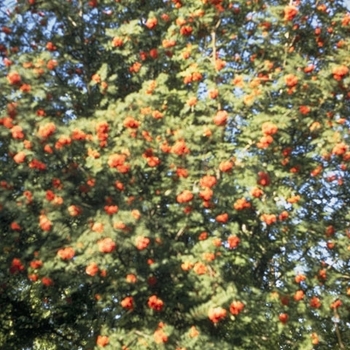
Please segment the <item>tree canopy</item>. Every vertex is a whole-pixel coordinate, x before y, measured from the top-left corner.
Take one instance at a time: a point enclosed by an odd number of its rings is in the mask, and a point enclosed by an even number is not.
[[[93,349],[167,349],[186,350],[213,349],[345,350],[350,343],[350,151],[349,147],[350,105],[350,17],[341,1],[177,0],[8,0],[0,10],[0,251],[0,348],[28,350]]]

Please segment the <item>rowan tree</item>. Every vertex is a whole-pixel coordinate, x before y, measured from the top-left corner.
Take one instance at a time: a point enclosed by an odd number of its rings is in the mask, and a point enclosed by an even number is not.
[[[174,349],[181,350],[216,349],[317,349],[345,349],[350,342],[350,236],[349,115],[350,15],[339,0],[326,1],[160,0],[7,0],[0,11],[0,136],[0,218],[1,222],[0,347],[6,349]]]

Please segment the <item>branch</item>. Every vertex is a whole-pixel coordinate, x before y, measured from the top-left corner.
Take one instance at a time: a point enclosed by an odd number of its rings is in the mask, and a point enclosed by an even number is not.
[[[336,333],[339,346],[340,349],[345,350],[345,347],[342,341],[340,331],[338,326],[338,322],[334,322],[335,327],[335,331]],[[334,317],[337,319],[339,319],[339,315],[337,313],[336,309],[334,309]]]
[[[185,226],[181,228],[176,235],[175,240],[177,240],[181,237],[184,232],[186,228],[186,226]]]
[[[134,333],[145,338],[150,338],[150,336],[146,334],[136,330]]]
[[[213,57],[212,58],[212,62],[215,69],[216,55],[216,34],[214,30],[211,34],[212,38],[212,53]]]
[[[215,69],[216,55],[216,29],[220,26],[221,20],[219,19],[217,23],[214,28],[214,29],[211,34],[212,38],[212,55],[213,53],[212,62]]]

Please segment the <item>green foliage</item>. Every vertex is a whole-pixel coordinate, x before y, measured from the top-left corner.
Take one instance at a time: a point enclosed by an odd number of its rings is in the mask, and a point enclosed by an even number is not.
[[[7,9],[0,10],[0,204],[0,348],[44,350],[75,349],[228,349],[247,350],[254,349],[309,350],[344,349],[350,343],[349,182],[349,40],[350,18],[340,1],[272,2],[217,0],[80,0],[60,1],[19,0],[6,2]]]

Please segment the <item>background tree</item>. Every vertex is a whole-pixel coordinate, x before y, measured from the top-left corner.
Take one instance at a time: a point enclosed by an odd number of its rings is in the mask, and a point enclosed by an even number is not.
[[[350,16],[339,1],[312,1],[288,3],[284,1],[176,0],[84,0],[7,1],[0,14],[1,89],[0,104],[0,180],[1,228],[0,343],[2,348],[27,349],[211,349],[345,349],[350,342],[349,201],[349,55]]]

